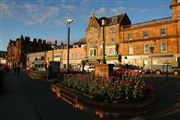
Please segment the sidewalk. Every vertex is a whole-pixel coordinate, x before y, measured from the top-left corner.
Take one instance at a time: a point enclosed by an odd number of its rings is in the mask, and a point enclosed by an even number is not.
[[[12,72],[8,72],[4,80],[4,83],[2,92],[0,96],[0,119],[5,120],[39,120],[38,117],[34,111],[30,102],[28,99],[27,95],[25,94],[22,86],[20,82],[22,80],[20,76],[13,76],[13,74]],[[10,118],[12,119],[7,119]]]

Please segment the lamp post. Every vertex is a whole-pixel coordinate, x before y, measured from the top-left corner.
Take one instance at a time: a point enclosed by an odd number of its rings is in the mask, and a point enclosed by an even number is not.
[[[101,21],[102,23],[102,45],[103,49],[102,62],[104,64],[106,64],[105,53],[105,46],[104,33],[104,26],[106,25],[106,21],[103,17]]]
[[[73,19],[66,19],[67,26],[68,30],[67,28],[68,32],[67,37],[68,41],[67,46],[67,73],[69,73],[69,49],[70,35],[70,25],[73,21]]]
[[[154,48],[155,47],[151,46],[149,48],[151,53],[150,57],[151,61],[150,59],[151,64],[150,62],[151,70],[151,79],[153,79],[153,58],[152,60]]]

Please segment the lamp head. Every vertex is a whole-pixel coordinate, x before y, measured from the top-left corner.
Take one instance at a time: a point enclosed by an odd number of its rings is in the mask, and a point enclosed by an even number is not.
[[[67,24],[69,24],[73,22],[73,19],[68,19],[66,20]]]

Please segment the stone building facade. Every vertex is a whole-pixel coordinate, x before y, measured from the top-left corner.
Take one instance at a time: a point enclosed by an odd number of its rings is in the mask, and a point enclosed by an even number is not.
[[[105,47],[106,59],[107,63],[111,63],[113,61],[118,62],[120,59],[119,54],[120,56],[119,50],[118,52],[119,46],[119,40],[121,36],[120,34],[120,30],[121,26],[131,24],[131,22],[127,15],[128,14],[122,14],[122,15],[110,17],[111,18],[106,18],[104,17],[100,18],[96,18],[94,15],[90,17],[89,22],[89,24],[86,30],[86,35],[87,53],[87,59],[92,62],[97,60],[102,59],[103,47],[103,39],[101,38],[104,38],[105,43]],[[104,20],[106,21],[106,25],[104,27],[102,24],[102,20]]]
[[[164,62],[168,62],[174,66],[180,67],[180,0],[172,0],[170,7],[172,10],[172,16],[170,17],[134,24],[132,24],[126,13],[118,16],[114,16],[109,18],[96,18],[94,15],[90,17],[88,26],[86,30],[87,54],[87,58],[90,60],[102,59],[102,39],[104,36],[105,46],[105,55],[107,63],[117,63],[117,62],[137,65],[142,66],[149,68],[150,66],[150,56],[153,60],[153,64],[163,64]],[[153,51],[150,51],[150,48],[153,48]],[[102,22],[105,22],[104,27],[102,23]],[[103,28],[105,29],[103,33]]]
[[[6,58],[7,52],[5,51],[0,51],[0,64],[3,63],[1,64],[6,64]]]
[[[14,41],[10,39],[9,43],[7,47],[7,63],[10,67],[11,66],[14,64],[20,63],[21,67],[26,67],[26,62],[27,54],[29,53],[45,51],[53,49],[52,48],[50,43],[46,43],[46,41],[44,40],[38,39],[37,41],[36,37],[33,41],[30,41],[30,37],[23,37],[23,35],[21,35],[21,37],[16,39],[16,41]]]
[[[62,44],[56,47],[58,48],[56,49],[41,52],[37,52],[29,53],[27,55],[27,60],[26,64],[27,66],[31,66],[32,63],[36,61],[37,62],[47,62],[48,65],[50,61],[53,61],[60,62],[60,67],[61,69],[66,68],[67,64],[67,46],[66,44],[64,45]],[[70,54],[69,59],[69,63],[71,68],[77,68],[81,65],[81,61],[84,60],[85,60],[86,54],[86,43],[84,39],[85,38],[81,39],[77,42],[75,42],[71,45],[70,46],[69,52]]]
[[[77,42],[73,43],[72,47],[69,49],[69,60],[70,68],[73,69],[80,69],[82,60],[85,60],[86,54],[86,42],[82,39],[81,39]],[[63,68],[67,68],[67,49],[65,49],[67,48],[63,49],[63,55],[62,53],[63,57],[62,55]]]

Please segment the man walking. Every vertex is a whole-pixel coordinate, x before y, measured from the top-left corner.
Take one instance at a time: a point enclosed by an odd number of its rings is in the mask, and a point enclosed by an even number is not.
[[[20,73],[20,63],[18,63],[17,66],[16,70],[17,68],[17,74],[19,77]]]
[[[13,67],[13,75],[16,75],[16,69],[17,71],[16,64],[15,62],[12,67]]]

